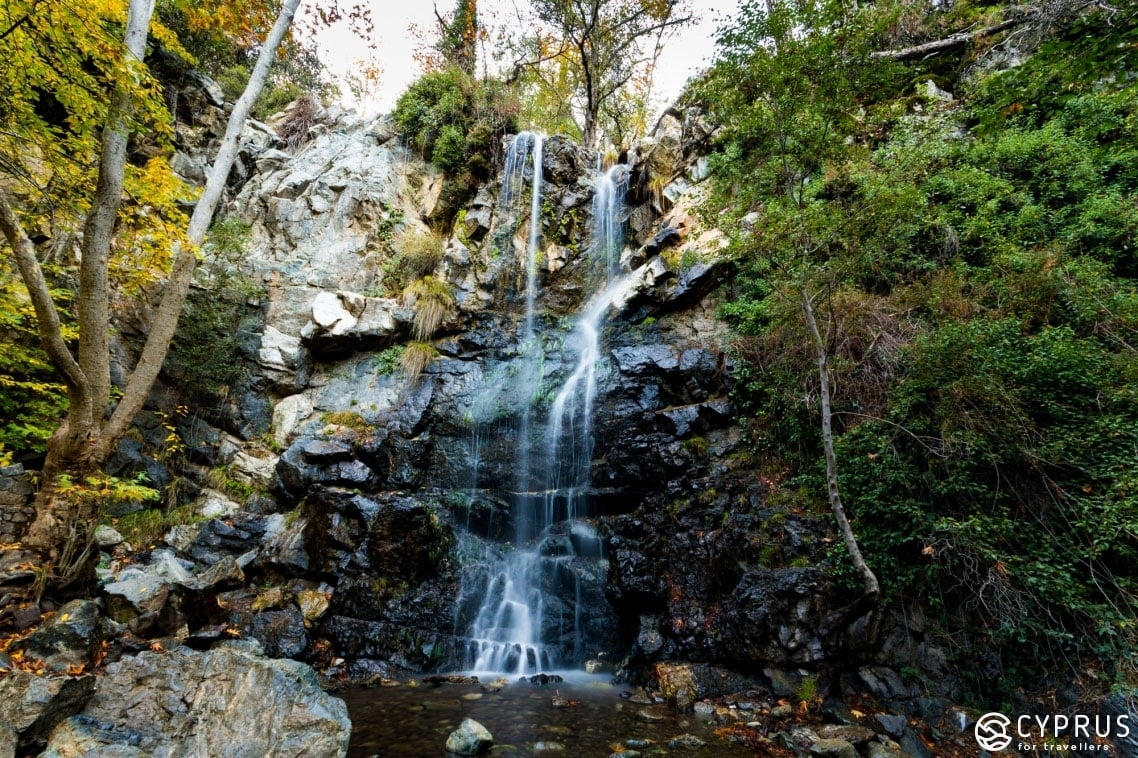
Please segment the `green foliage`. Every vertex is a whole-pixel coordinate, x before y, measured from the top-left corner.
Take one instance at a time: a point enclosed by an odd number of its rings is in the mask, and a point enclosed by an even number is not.
[[[36,329],[34,313],[22,284],[6,263],[0,264],[0,446],[19,456],[44,452],[48,438],[66,412],[68,405],[66,390],[59,382],[54,370],[40,346]],[[55,290],[56,302],[66,302],[70,293],[64,290]],[[74,336],[74,324],[69,322],[66,327],[70,336]]]
[[[405,345],[395,345],[384,350],[377,355],[374,360],[374,369],[377,374],[382,375],[389,375],[394,373],[401,363],[402,356],[405,350]]]
[[[723,40],[723,58],[696,90],[726,126],[717,145],[715,190],[704,211],[710,215],[732,214],[737,275],[722,313],[738,331],[732,385],[752,439],[765,459],[792,472],[785,492],[824,493],[816,372],[795,292],[813,293],[829,355],[841,489],[864,552],[889,597],[919,598],[951,628],[967,618],[971,648],[960,650],[965,661],[985,646],[1002,654],[1009,685],[1044,668],[1097,655],[1106,670],[1129,670],[1136,643],[1138,488],[1132,465],[1138,445],[1138,264],[1133,247],[1138,228],[1138,95],[1116,73],[1133,66],[1134,6],[1125,3],[1110,28],[1094,13],[1065,25],[1023,64],[1003,73],[973,74],[966,100],[949,106],[914,103],[905,67],[866,57],[868,50],[902,46],[888,36],[903,28],[925,40],[978,21],[975,8],[915,17],[886,4],[850,11],[823,3],[749,5]],[[841,544],[832,551],[832,573],[857,585]]]
[[[402,293],[406,287],[416,280],[431,274],[441,262],[444,250],[444,240],[438,235],[429,231],[409,230],[392,242],[393,254],[382,266],[383,282],[386,291],[392,293]]]
[[[241,326],[251,328],[255,314],[246,305],[248,300],[261,294],[236,269],[249,238],[249,226],[234,217],[215,223],[211,230],[204,250],[208,266],[205,272],[207,287],[193,290],[188,296],[163,370],[176,378],[191,403],[211,409],[221,405],[232,387],[241,381],[246,371],[241,339]]]
[[[165,511],[158,509],[147,509],[124,515],[112,523],[115,528],[122,534],[126,541],[137,548],[143,548],[155,544],[174,526],[198,523],[206,519],[197,514],[193,505],[185,505]]]
[[[372,431],[373,428],[359,413],[351,411],[335,411],[323,414],[321,418],[322,422],[329,425],[341,426],[358,433],[366,433]]]
[[[428,73],[415,82],[398,100],[392,115],[395,123],[408,141],[427,160],[433,162],[453,177],[476,168],[482,174],[492,163],[499,138],[516,130],[514,119],[515,107],[505,87],[495,80],[477,79],[456,66]]]

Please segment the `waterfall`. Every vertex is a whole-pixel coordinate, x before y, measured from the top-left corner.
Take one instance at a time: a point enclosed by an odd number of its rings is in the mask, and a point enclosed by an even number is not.
[[[512,392],[528,394],[519,415],[516,438],[517,490],[512,500],[516,542],[480,574],[478,611],[469,628],[471,671],[485,673],[529,674],[583,664],[582,595],[577,566],[581,560],[601,558],[600,539],[583,519],[589,515],[587,497],[593,448],[592,419],[604,321],[615,305],[621,302],[632,284],[627,277],[617,277],[622,240],[621,216],[628,169],[618,166],[596,177],[589,255],[604,266],[606,285],[588,301],[563,344],[569,369],[552,401],[544,427],[532,424],[536,391],[543,379],[542,340],[535,327],[536,275],[540,236],[542,138],[524,133],[515,139],[507,156],[502,198],[515,203],[524,177],[525,153],[531,154],[534,173],[526,267],[526,313],[520,336],[522,356]]]
[[[601,174],[598,169],[598,177],[595,184],[593,206],[593,234],[592,245],[593,255],[606,265],[606,280],[610,282],[620,271],[620,254],[623,243],[623,232],[621,219],[628,182],[628,167],[622,164],[618,164]]]

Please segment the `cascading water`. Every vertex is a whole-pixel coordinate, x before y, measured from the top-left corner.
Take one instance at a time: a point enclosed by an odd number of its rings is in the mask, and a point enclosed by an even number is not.
[[[532,156],[533,178],[526,263],[526,313],[520,337],[522,357],[511,390],[529,395],[517,420],[517,488],[513,498],[515,544],[482,577],[479,607],[468,629],[472,672],[527,674],[584,663],[581,584],[576,565],[582,558],[600,558],[600,540],[582,519],[588,516],[587,492],[593,447],[592,420],[602,327],[609,312],[628,292],[630,281],[617,277],[622,238],[620,217],[628,171],[620,165],[596,177],[590,255],[604,266],[606,286],[590,300],[564,344],[572,367],[554,398],[544,427],[532,429],[533,401],[544,378],[541,363],[541,335],[536,333],[537,262],[540,250],[540,232],[542,141],[540,136],[524,133],[515,138],[508,153],[502,195],[504,203],[517,203],[528,155]]]

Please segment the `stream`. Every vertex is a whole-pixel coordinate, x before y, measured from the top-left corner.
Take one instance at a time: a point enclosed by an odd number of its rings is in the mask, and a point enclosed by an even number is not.
[[[679,714],[662,704],[648,705],[630,700],[631,689],[611,685],[607,678],[575,674],[574,681],[543,685],[515,681],[496,692],[484,692],[478,683],[433,685],[415,682],[388,687],[348,689],[339,694],[347,703],[353,727],[349,758],[417,758],[448,755],[443,747],[449,734],[467,717],[477,720],[493,733],[495,744],[490,755],[601,758],[626,750],[628,756],[711,756],[729,758],[755,755],[752,750],[713,735],[717,725],[692,714]],[[707,744],[700,747],[668,746],[669,741],[688,734]],[[645,711],[662,720],[649,724],[640,713]],[[577,704],[554,707],[555,696]]]

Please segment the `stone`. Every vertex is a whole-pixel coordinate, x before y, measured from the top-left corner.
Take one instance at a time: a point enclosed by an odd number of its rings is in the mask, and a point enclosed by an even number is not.
[[[268,457],[255,457],[243,451],[234,456],[230,469],[235,478],[243,479],[267,489],[273,484],[278,457],[274,456]]]
[[[810,746],[810,755],[822,758],[858,758],[857,752],[853,745],[846,740],[838,739],[819,739]]]
[[[316,758],[346,756],[351,727],[344,702],[322,691],[311,668],[294,661],[266,659],[249,643],[225,643],[205,653],[178,646],[161,653],[147,651],[108,665],[82,715],[100,724],[99,730],[85,730],[84,739],[95,738],[101,746],[94,755],[128,755],[120,750],[134,747],[146,755],[256,756],[285,755]],[[84,731],[72,727],[53,734],[47,748],[60,754],[77,731],[83,736]]]
[[[774,707],[770,713],[771,718],[775,720],[780,720],[788,718],[792,716],[794,712],[794,708],[787,704],[782,704]]]
[[[50,669],[64,671],[73,666],[84,666],[92,662],[94,654],[103,638],[100,609],[92,600],[72,600],[63,606],[58,612],[26,639],[26,656],[44,659]]]
[[[304,590],[297,593],[296,602],[301,612],[305,624],[309,625],[319,619],[327,612],[329,605],[329,599],[326,593],[313,590]]]
[[[904,732],[908,725],[907,720],[904,716],[892,714],[881,713],[874,716],[875,719],[885,733],[894,738],[899,738]]]
[[[488,752],[493,745],[493,736],[481,723],[467,717],[462,722],[459,727],[448,735],[445,746],[448,752],[465,756],[482,754]]]
[[[866,754],[868,758],[907,758],[907,755],[897,743],[886,737],[879,736],[877,741],[869,743]]]
[[[258,353],[258,362],[264,367],[280,371],[294,371],[303,364],[303,348],[299,337],[285,334],[271,325],[267,325],[261,335],[261,341]]]
[[[684,734],[668,740],[667,746],[672,749],[682,748],[687,749],[697,749],[703,747],[706,743],[703,739],[691,734]]]
[[[663,714],[656,710],[648,708],[644,708],[637,712],[637,716],[638,720],[648,723],[656,723],[663,722],[666,718]]]
[[[194,507],[197,514],[207,519],[223,518],[231,516],[241,510],[241,505],[231,500],[222,492],[206,488],[194,503]]]
[[[915,758],[934,758],[933,754],[924,741],[912,728],[907,729],[898,742],[901,749],[905,755]]]
[[[125,541],[123,536],[113,528],[104,524],[100,524],[95,528],[94,538],[97,545],[101,548],[113,547],[117,545],[121,544]]]
[[[78,758],[82,756],[98,756],[106,758],[147,758],[147,753],[130,744],[138,738],[131,730],[116,730],[96,720],[78,715],[67,719],[54,730],[50,738],[50,747],[41,754],[40,758]]]
[[[248,627],[248,634],[259,642],[267,655],[282,658],[297,658],[307,650],[309,642],[302,614],[297,608],[289,608],[281,611],[265,611],[254,615]]]
[[[95,690],[95,677],[90,675],[79,677],[42,677],[17,669],[9,672],[0,682],[0,727],[5,726],[16,735],[15,743],[23,752],[32,746],[43,743],[58,723],[82,710]],[[4,730],[0,729],[0,744],[5,740]]]
[[[358,321],[344,305],[339,295],[332,292],[320,292],[312,302],[311,311],[312,320],[320,329],[335,333],[342,333],[355,326]]]
[[[534,753],[543,753],[564,752],[566,748],[562,743],[551,741],[539,741],[534,744],[533,749]]]
[[[0,758],[14,758],[18,745],[18,735],[16,731],[7,724],[0,724]]]
[[[821,739],[841,739],[855,745],[859,745],[869,741],[875,736],[875,732],[869,728],[853,725],[837,725],[829,724],[818,727],[816,731]]]
[[[310,398],[302,393],[285,397],[274,407],[272,417],[272,433],[275,441],[282,446],[287,445],[293,432],[300,423],[311,416],[314,412],[314,407]]]

